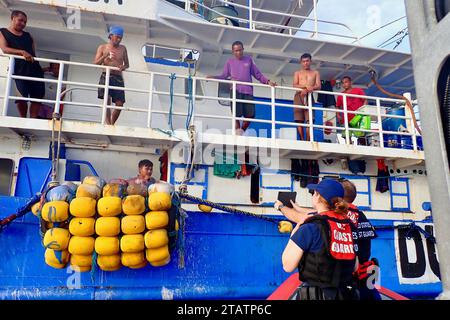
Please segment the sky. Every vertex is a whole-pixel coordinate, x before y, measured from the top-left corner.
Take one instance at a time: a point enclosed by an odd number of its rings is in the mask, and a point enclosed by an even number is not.
[[[322,20],[334,21],[347,24],[353,31],[356,35],[361,37],[378,28],[388,23],[406,15],[404,0],[318,0],[318,18]],[[403,29],[407,27],[407,20],[405,18],[388,26],[362,40],[361,43],[364,46],[377,47]],[[323,23],[318,23],[319,32],[330,32],[349,35],[349,31],[342,27]],[[401,52],[410,52],[409,38],[407,36],[395,51]],[[350,42],[348,40],[322,35],[318,39],[327,39],[339,42]],[[313,30],[313,24],[307,21],[303,26],[308,29]],[[387,49],[393,49],[396,44],[394,43],[384,48]]]

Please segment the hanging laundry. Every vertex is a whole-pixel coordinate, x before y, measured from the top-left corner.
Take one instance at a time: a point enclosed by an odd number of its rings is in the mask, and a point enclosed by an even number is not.
[[[310,172],[309,167],[309,161],[307,160],[302,160],[301,159],[300,164],[300,187],[305,189],[309,182],[308,180],[308,176]]]
[[[168,165],[168,151],[165,151],[161,156],[159,159],[160,163],[160,180],[167,181]]]
[[[214,170],[213,175],[228,178],[236,178],[240,173],[241,169],[241,165],[237,164],[237,155],[235,154],[228,156],[225,152],[221,153],[222,152],[216,152],[215,155]]]
[[[351,172],[356,175],[359,173],[365,173],[366,169],[366,161],[364,160],[348,160],[348,167]]]
[[[336,105],[336,101],[334,95],[320,94],[318,96],[317,102],[323,103],[322,104],[324,108],[329,108],[330,106],[334,106]],[[322,85],[321,89],[322,91],[326,91],[333,92],[333,88],[330,81],[322,81]]]
[[[300,181],[301,166],[300,159],[291,159],[291,178],[296,181]]]
[[[319,164],[317,160],[310,160],[311,176],[311,183],[313,184],[317,184],[319,183],[319,179],[320,171]]]
[[[389,190],[389,178],[390,176],[388,168],[385,164],[385,161],[382,159],[378,159],[377,162],[378,171],[377,178],[376,191],[383,193]]]
[[[256,165],[256,170],[252,173],[251,178],[250,197],[251,203],[256,204],[260,202],[260,167]]]

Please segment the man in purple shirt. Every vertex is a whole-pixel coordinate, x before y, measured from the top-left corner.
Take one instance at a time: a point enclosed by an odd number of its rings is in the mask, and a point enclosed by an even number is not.
[[[224,79],[222,80],[228,79],[243,82],[252,82],[252,76],[264,84],[268,84],[272,86],[276,86],[276,83],[272,82],[261,73],[254,63],[251,57],[247,56],[244,56],[244,48],[242,42],[236,40],[232,45],[232,51],[234,58],[229,58],[224,67],[222,74],[217,76],[207,76],[207,78]],[[255,117],[255,105],[252,103],[246,103],[236,102],[236,117],[253,118]],[[236,99],[247,100],[253,101],[253,86],[250,85],[236,84]],[[242,128],[239,120],[236,120],[236,130],[239,135],[242,129],[242,134],[249,127],[250,123],[249,121],[243,121]]]

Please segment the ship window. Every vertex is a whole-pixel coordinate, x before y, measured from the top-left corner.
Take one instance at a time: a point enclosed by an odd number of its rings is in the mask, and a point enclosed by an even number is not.
[[[14,171],[14,164],[13,160],[9,159],[0,159],[0,195],[4,195],[9,196],[11,192],[11,189],[12,179]]]
[[[388,180],[390,180],[390,185],[391,207],[392,211],[410,211],[410,203],[409,186],[409,182],[408,178],[398,178],[392,177]]]
[[[218,88],[218,97],[221,98],[230,98],[230,84],[228,83],[219,83]],[[231,104],[231,102],[227,100],[219,100],[219,104],[225,106],[230,106]]]
[[[362,177],[348,176],[340,176],[352,182],[355,186],[357,190],[357,196],[354,202],[355,205],[362,210],[371,210],[371,199],[372,201],[371,192],[371,187],[370,178],[361,176]]]

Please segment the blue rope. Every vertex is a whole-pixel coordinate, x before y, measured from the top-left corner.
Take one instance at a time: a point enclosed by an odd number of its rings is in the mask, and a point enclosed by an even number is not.
[[[432,241],[430,242],[436,243],[436,240],[434,236],[426,231],[422,228],[421,227],[416,225],[415,222],[411,222],[410,224],[394,226],[392,225],[387,225],[375,226],[376,231],[377,230],[384,230],[403,229],[407,229],[405,236],[407,239],[411,239],[413,236],[413,232],[416,231],[423,234],[426,239]]]
[[[192,119],[194,109],[193,98],[193,83],[192,85],[193,80],[191,75],[189,75],[188,80],[188,109],[186,123],[186,130],[188,130]]]
[[[169,115],[168,124],[172,132],[174,131],[173,128],[173,109],[174,91],[174,80],[176,79],[176,75],[177,74],[173,73],[169,76],[170,80],[170,102]]]

